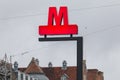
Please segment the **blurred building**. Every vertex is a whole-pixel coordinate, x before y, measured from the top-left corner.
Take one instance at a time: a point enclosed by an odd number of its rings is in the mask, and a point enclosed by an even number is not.
[[[27,68],[19,68],[19,71],[20,71],[28,75],[27,76],[26,75],[22,75],[22,74],[18,75],[18,80],[49,80],[48,77],[45,74],[40,66],[39,66],[39,60],[38,59],[32,58],[31,62],[30,63]],[[21,76],[23,76],[21,77]],[[23,78],[22,78],[23,77]],[[28,78],[27,77],[28,77]]]
[[[103,74],[104,73],[96,69],[88,69],[87,76],[87,80],[104,80]]]
[[[77,80],[77,70],[76,66],[69,66],[67,65],[67,61],[64,60],[62,63],[62,66],[56,67],[53,66],[52,62],[50,62],[48,63],[48,67],[40,67],[39,64],[39,60],[34,58],[32,58],[32,59],[28,66],[26,67],[18,68],[18,64],[16,61],[14,64],[14,68],[12,68],[12,76],[11,73],[11,67],[9,63],[6,64],[6,70],[5,69],[5,65],[4,61],[0,61],[0,80],[5,80],[5,76],[6,76],[6,80]],[[86,65],[86,61],[84,59],[83,61],[83,80],[104,80],[103,72],[102,72],[97,69],[87,69]],[[5,70],[6,71],[6,75],[5,72]]]
[[[77,80],[77,67],[75,66],[67,66],[67,61],[64,60],[62,63],[62,66],[58,67],[54,67],[51,61],[50,63],[49,61],[48,66],[49,67],[40,67],[39,65],[39,61],[40,60],[36,59],[33,58],[30,63],[28,67],[26,68],[19,68],[19,70],[30,75],[32,72],[32,76],[37,75],[34,73],[38,73],[36,72],[40,71],[40,73],[44,75],[44,79],[46,76],[46,79],[51,80]],[[83,80],[104,80],[103,74],[104,73],[96,69],[87,69],[86,65],[86,61],[84,59],[83,62]],[[35,63],[36,64],[38,65],[36,66],[40,68],[37,68],[35,67]],[[40,79],[35,79],[38,80]]]

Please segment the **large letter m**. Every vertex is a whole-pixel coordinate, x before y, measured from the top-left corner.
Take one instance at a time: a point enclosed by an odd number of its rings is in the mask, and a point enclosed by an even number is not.
[[[54,20],[56,23],[56,25],[61,25],[62,24],[62,20],[64,20],[63,23],[64,25],[68,25],[68,16],[67,7],[60,7],[59,13],[58,15],[56,7],[50,7],[49,10],[48,23],[48,25],[54,25]]]
[[[60,7],[60,9],[58,13],[56,7],[51,7],[49,8],[48,19],[48,25],[39,26],[39,34],[42,35],[65,35],[74,34],[78,34],[78,28],[76,24],[74,24],[70,25],[68,22],[68,14],[67,7]],[[62,23],[63,20],[63,25]]]

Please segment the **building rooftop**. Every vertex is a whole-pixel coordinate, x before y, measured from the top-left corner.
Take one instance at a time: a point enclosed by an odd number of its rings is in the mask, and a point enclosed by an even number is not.
[[[39,73],[43,73],[43,71],[40,67],[36,62],[36,61],[33,57],[30,63],[26,69],[24,68],[19,69],[21,70],[28,74]],[[24,69],[25,69],[25,70],[24,71]]]

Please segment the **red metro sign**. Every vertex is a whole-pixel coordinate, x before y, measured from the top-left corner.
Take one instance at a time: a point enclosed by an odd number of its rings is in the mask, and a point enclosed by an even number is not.
[[[56,7],[49,7],[48,21],[48,25],[40,25],[39,28],[39,35],[69,35],[70,33],[70,35],[74,34],[78,34],[78,26],[75,24],[69,24],[68,21],[68,14],[67,7],[60,7],[59,13],[58,15]],[[62,25],[62,21],[63,19],[63,23]]]

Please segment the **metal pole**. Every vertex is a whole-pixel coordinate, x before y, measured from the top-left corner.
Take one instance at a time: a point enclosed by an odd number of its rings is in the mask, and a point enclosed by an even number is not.
[[[6,68],[7,70],[6,65],[6,59],[7,57],[5,53],[5,80],[6,80],[6,70],[7,72]]]
[[[83,63],[83,38],[81,37],[80,39],[78,36],[77,41],[77,80],[83,80],[83,72],[82,74],[83,70],[83,65],[82,67]]]
[[[10,74],[11,72],[10,76],[10,80],[12,80],[12,56],[10,56]]]

